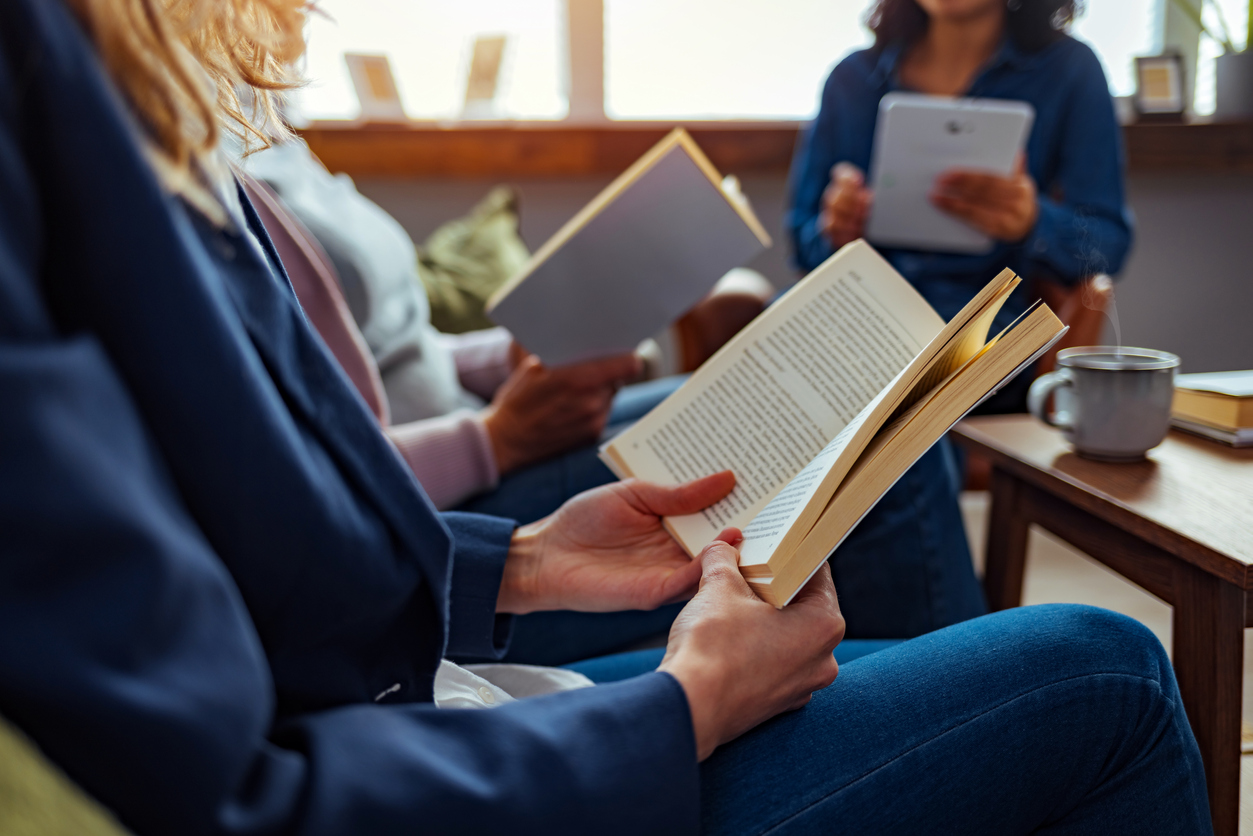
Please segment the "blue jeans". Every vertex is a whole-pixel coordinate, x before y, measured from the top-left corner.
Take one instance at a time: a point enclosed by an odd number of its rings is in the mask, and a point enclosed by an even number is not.
[[[953,626],[848,662],[832,687],[815,694],[810,706],[775,718],[716,751],[700,768],[703,834],[1029,834],[1211,834],[1202,761],[1182,706],[1170,662],[1154,635],[1136,621],[1098,609],[1071,605],[1052,605],[1011,610]],[[599,681],[622,679],[650,669],[660,661],[661,650],[571,665]]]

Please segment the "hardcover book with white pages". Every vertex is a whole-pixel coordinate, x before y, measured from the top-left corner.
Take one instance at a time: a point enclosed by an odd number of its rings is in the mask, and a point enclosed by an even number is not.
[[[730,468],[738,479],[732,494],[698,514],[666,518],[666,527],[693,557],[727,526],[743,528],[740,570],[761,597],[777,607],[784,607],[889,488],[957,421],[1029,365],[1065,333],[1066,328],[1046,305],[1038,302],[1001,333],[988,337],[994,318],[1020,280],[1011,270],[1002,271],[948,324],[872,247],[860,240],[841,249],[752,322],[656,409],[602,447],[601,458],[617,474],[671,485]]]

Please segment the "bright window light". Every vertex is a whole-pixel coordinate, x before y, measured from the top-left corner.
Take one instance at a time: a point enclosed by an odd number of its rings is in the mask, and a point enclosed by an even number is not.
[[[314,15],[307,27],[306,76],[311,83],[292,97],[296,117],[307,119],[352,119],[360,111],[343,56],[344,52],[381,53],[388,56],[407,115],[415,119],[454,119],[462,113],[469,65],[475,38],[486,35],[506,35],[507,40],[497,93],[499,118],[562,119],[567,109],[562,80],[565,59],[563,5],[560,0],[475,0],[471,2],[440,0],[318,0],[324,16]]]
[[[822,83],[833,65],[850,52],[873,41],[862,23],[872,0],[605,0],[605,100],[607,115],[616,119],[807,119],[815,115]],[[314,16],[308,26],[306,74],[311,83],[293,96],[293,116],[298,119],[352,119],[359,111],[343,56],[344,52],[387,54],[407,113],[412,119],[455,119],[462,115],[470,57],[476,37],[498,35],[507,36],[494,116],[503,119],[561,119],[567,111],[564,88],[565,45],[564,0],[318,0],[325,16]],[[1102,60],[1113,94],[1126,96],[1134,91],[1133,57],[1159,52],[1162,5],[1170,0],[1090,0],[1072,32],[1092,46]],[[1197,83],[1198,111],[1212,112],[1214,43],[1203,40]],[[1233,30],[1243,32],[1247,0],[1220,0]]]
[[[1193,106],[1194,113],[1211,116],[1215,110],[1215,58],[1222,54],[1225,48],[1217,41],[1203,34],[1199,45]],[[1233,45],[1238,49],[1245,48],[1249,7],[1248,0],[1216,0],[1227,25]],[[1218,11],[1211,5],[1206,3],[1203,19],[1212,32],[1219,33],[1222,28]]]
[[[1101,60],[1113,95],[1124,96],[1133,94],[1135,90],[1134,57],[1160,53],[1161,4],[1170,0],[1088,0],[1084,13],[1073,25],[1071,33],[1091,46]]]
[[[848,52],[872,41],[861,22],[869,3],[865,0],[605,0],[606,110],[611,119],[751,118],[766,119],[811,118],[816,112],[821,86],[831,67]]]

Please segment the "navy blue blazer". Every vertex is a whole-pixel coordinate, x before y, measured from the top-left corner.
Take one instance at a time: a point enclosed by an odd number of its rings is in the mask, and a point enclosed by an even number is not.
[[[693,736],[683,690],[665,673],[482,711],[437,711],[431,703],[433,675],[443,654],[489,656],[504,650],[510,623],[493,612],[513,522],[470,515],[438,515],[306,322],[255,214],[245,213],[263,247],[214,226],[163,192],[141,153],[135,127],[74,18],[54,0],[0,0],[0,712],[21,727],[69,775],[139,833],[603,832],[695,831],[699,793]]]

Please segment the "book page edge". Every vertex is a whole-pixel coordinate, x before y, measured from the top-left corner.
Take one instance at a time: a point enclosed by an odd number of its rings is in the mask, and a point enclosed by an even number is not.
[[[958,423],[966,417],[975,409],[1002,388],[1005,384],[1013,379],[1037,360],[1062,338],[1069,330],[1069,326],[1062,324],[1048,306],[1041,304],[1033,307],[1044,307],[1062,327],[1039,348],[1033,352],[1027,359],[1001,378],[996,385],[983,395],[957,418],[907,466],[895,477],[890,485],[876,497],[871,504],[828,551],[823,559],[819,561],[803,582],[791,593],[785,602],[784,606],[792,600],[814,574],[830,557],[882,499],[913,465],[947,434]],[[800,550],[812,531],[817,528],[822,516],[826,514],[825,508],[817,521],[805,535],[796,551]],[[838,493],[838,487],[836,492],[832,494],[829,503],[836,501]],[[771,576],[771,581],[781,573],[777,571]],[[956,377],[958,373],[954,373],[950,380]],[[998,337],[1003,336],[1004,330]],[[779,566],[780,571],[785,567]]]
[[[682,132],[678,139],[679,143],[731,207],[738,214],[764,247],[769,248],[774,244],[772,238],[751,208],[747,203],[742,204],[732,199],[725,191],[722,184],[723,176],[704,152],[686,130],[680,128],[675,130]]]

